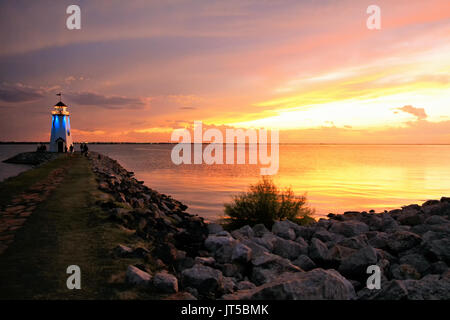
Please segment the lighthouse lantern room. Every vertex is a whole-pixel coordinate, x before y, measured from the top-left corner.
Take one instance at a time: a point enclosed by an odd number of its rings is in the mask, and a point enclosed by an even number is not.
[[[66,152],[70,150],[73,146],[73,142],[70,129],[70,114],[67,110],[67,106],[61,100],[54,106],[54,110],[52,112],[52,123],[50,145],[50,152]],[[61,97],[61,93],[57,95]]]

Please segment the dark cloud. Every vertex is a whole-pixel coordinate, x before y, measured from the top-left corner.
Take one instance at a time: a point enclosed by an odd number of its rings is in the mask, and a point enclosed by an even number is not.
[[[1,83],[0,86],[0,100],[12,103],[33,101],[39,99],[43,97],[41,91],[25,85],[19,83],[15,84]]]
[[[132,108],[141,108],[145,105],[140,99],[136,98],[131,98],[120,96],[107,96],[92,92],[78,92],[76,93],[68,93],[64,95],[69,98],[67,99],[76,104],[81,105],[92,106],[96,106],[109,109]]]
[[[410,105],[406,105],[406,106],[399,108],[396,109],[413,115],[417,117],[419,120],[423,120],[427,118],[427,115],[424,109],[425,108],[417,108]]]

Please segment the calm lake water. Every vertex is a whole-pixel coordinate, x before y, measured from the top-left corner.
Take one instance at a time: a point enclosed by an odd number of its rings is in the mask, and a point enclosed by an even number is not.
[[[309,205],[316,210],[316,216],[323,216],[331,212],[340,213],[351,210],[373,210],[380,211],[450,195],[450,145],[280,145],[280,161],[278,174],[274,176],[274,181],[281,187],[292,187],[297,194],[306,193]],[[146,185],[160,192],[171,195],[189,206],[188,211],[203,216],[211,221],[223,215],[223,203],[230,201],[232,195],[246,190],[249,185],[258,181],[260,175],[260,165],[174,165],[171,160],[172,145],[145,144],[147,145],[89,145],[90,149],[107,155],[117,160],[127,169],[134,172],[139,180],[144,180]],[[0,145],[0,159],[3,160],[19,152],[35,150],[35,145]],[[0,168],[0,179],[17,174],[27,166],[8,165],[1,163]]]

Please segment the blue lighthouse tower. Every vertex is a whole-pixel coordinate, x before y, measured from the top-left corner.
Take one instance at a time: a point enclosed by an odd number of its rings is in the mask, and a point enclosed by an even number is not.
[[[54,106],[54,110],[52,112],[52,123],[50,145],[50,152],[67,152],[73,144],[70,126],[70,114],[67,110],[67,106],[61,100]],[[61,93],[57,95],[61,97]]]

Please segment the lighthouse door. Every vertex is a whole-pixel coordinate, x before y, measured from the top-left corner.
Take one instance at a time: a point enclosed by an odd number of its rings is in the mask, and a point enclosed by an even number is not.
[[[63,141],[58,141],[58,152],[63,152]]]

